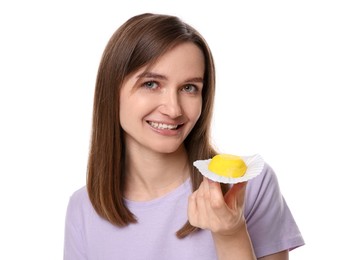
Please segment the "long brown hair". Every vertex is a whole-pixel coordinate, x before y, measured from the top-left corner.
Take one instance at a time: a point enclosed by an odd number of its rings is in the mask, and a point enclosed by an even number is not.
[[[127,21],[113,34],[104,51],[98,71],[96,82],[93,113],[91,142],[87,175],[87,189],[93,207],[100,216],[117,226],[123,226],[137,222],[136,218],[126,206],[123,199],[124,183],[124,168],[125,150],[122,130],[119,121],[119,92],[123,82],[126,77],[140,68],[155,61],[166,52],[180,43],[191,42],[197,45],[203,52],[205,59],[205,66],[204,85],[202,95],[202,111],[198,121],[184,142],[188,154],[190,166],[194,160],[209,158],[217,154],[210,143],[210,128],[215,92],[215,73],[214,64],[211,52],[205,40],[194,28],[174,16],[145,13],[131,18]],[[193,190],[198,188],[202,180],[202,175],[192,166],[193,171],[191,178]],[[196,229],[187,222],[177,233],[178,238],[185,237]],[[225,192],[226,187],[222,187]]]

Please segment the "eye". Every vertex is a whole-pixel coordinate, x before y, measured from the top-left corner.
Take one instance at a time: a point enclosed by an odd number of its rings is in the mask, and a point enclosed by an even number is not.
[[[194,85],[190,84],[186,85],[182,88],[182,92],[183,91],[190,93],[194,93],[198,92],[198,88]]]
[[[154,81],[148,81],[146,82],[145,82],[141,85],[144,87],[148,89],[151,89],[152,90],[157,88],[158,87],[158,83]]]

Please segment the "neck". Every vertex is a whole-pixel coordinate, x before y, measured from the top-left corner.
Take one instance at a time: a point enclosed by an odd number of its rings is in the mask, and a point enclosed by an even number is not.
[[[190,168],[186,152],[184,147],[180,147],[176,152],[169,154],[165,154],[149,152],[142,152],[132,151],[126,155],[126,167],[125,190],[124,195],[127,199],[135,201],[148,201],[162,196],[173,190],[182,184],[190,175]]]

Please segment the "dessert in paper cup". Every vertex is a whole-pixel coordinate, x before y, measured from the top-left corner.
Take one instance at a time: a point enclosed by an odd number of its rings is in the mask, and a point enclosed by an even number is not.
[[[218,154],[211,159],[203,160],[196,160],[193,164],[200,172],[204,176],[216,182],[224,183],[229,184],[234,184],[247,181],[257,176],[262,172],[264,165],[264,161],[262,157],[258,154],[250,156],[239,156],[228,154]]]

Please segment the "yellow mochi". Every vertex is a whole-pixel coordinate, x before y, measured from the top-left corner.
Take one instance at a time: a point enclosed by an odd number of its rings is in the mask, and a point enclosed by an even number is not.
[[[208,169],[218,175],[222,176],[235,178],[240,177],[244,175],[247,169],[247,167],[245,163],[242,159],[241,157],[233,155],[225,154],[220,154],[215,156],[211,159],[211,160],[208,166]]]

